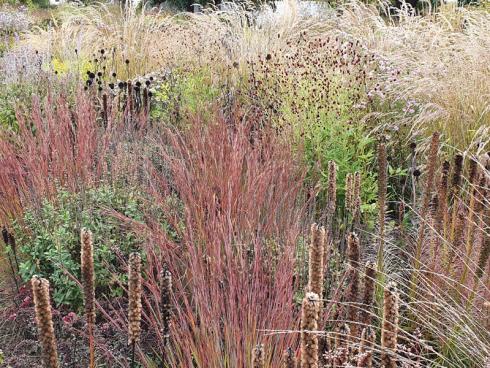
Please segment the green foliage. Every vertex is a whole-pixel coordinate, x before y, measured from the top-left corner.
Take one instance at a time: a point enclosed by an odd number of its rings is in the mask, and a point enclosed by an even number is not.
[[[54,288],[53,299],[56,305],[64,305],[76,310],[82,306],[82,292],[72,277],[80,278],[80,231],[83,226],[90,229],[94,236],[94,262],[96,285],[98,295],[115,296],[123,294],[119,284],[124,281],[125,275],[121,271],[118,257],[125,257],[137,248],[139,241],[135,234],[123,228],[120,221],[107,214],[107,210],[115,210],[127,217],[136,220],[142,220],[141,206],[136,193],[129,190],[124,191],[106,186],[78,194],[61,191],[54,202],[44,201],[40,209],[26,211],[22,224],[16,223],[16,234],[23,258],[20,267],[21,276],[26,281],[36,274],[48,278]]]
[[[162,121],[173,123],[179,123],[186,115],[191,114],[202,113],[205,118],[209,107],[221,94],[221,90],[214,84],[210,70],[205,69],[194,71],[173,71],[158,87],[154,92],[151,115],[152,119]]]

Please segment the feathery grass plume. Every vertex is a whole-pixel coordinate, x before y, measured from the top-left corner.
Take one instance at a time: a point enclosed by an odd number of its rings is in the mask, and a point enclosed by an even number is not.
[[[312,224],[311,229],[311,237],[309,251],[309,276],[308,291],[312,292],[320,296],[323,296],[323,274],[324,272],[323,263],[325,244],[325,231],[324,227],[320,227],[316,224]]]
[[[426,231],[426,221],[430,203],[437,161],[439,144],[439,133],[433,132],[429,151],[427,173],[424,191],[420,213],[421,221],[419,225],[414,262],[414,269],[412,275],[412,280],[410,293],[411,299],[415,298],[415,290],[419,276],[418,274],[421,267],[421,262],[422,250]]]
[[[95,368],[94,331],[96,314],[95,311],[95,278],[93,252],[93,240],[91,231],[85,228],[81,230],[81,273],[83,289],[85,309],[85,313],[87,322],[89,343],[89,368]]]
[[[359,320],[362,325],[366,326],[370,326],[372,323],[372,312],[374,300],[375,285],[376,275],[376,270],[374,262],[368,261],[365,266],[364,277],[364,287],[362,299],[362,307],[359,313]]]
[[[264,368],[265,366],[265,362],[264,345],[262,344],[257,344],[253,350],[252,355],[252,368]]]
[[[458,218],[457,220],[459,209],[458,202],[458,198],[460,190],[462,172],[463,168],[463,157],[461,154],[457,154],[454,158],[454,164],[451,182],[450,195],[450,201],[452,202],[451,221],[449,232],[449,237],[450,243],[454,243],[455,233],[455,228]]]
[[[387,368],[396,368],[397,364],[396,355],[398,331],[399,313],[399,296],[395,282],[390,282],[385,286],[384,291],[383,316],[381,336],[381,356],[382,364]]]
[[[312,292],[308,292],[303,300],[302,305],[301,332],[301,368],[319,368],[319,348],[317,332],[320,306],[320,300],[318,294]]]
[[[353,208],[353,198],[354,192],[353,194],[354,182],[353,174],[349,173],[346,175],[345,194],[345,207],[348,212],[352,212]]]
[[[42,347],[42,353],[44,364],[46,368],[59,368],[56,341],[53,324],[49,292],[49,282],[45,279],[41,278],[37,276],[33,276],[31,280],[32,291],[34,298],[36,321],[38,328],[38,337]]]
[[[448,215],[447,211],[448,207],[448,184],[450,168],[450,162],[446,160],[443,162],[440,177],[437,188],[438,207],[435,225],[435,229],[440,236],[447,236],[448,220]]]
[[[284,361],[283,368],[297,368],[297,363],[296,358],[292,349],[293,348],[288,347],[284,352]]]
[[[163,325],[162,330],[163,338],[165,347],[167,347],[169,343],[170,339],[170,330],[172,314],[171,298],[172,292],[172,275],[168,269],[166,264],[161,271],[160,280],[160,311]]]
[[[131,366],[133,367],[135,363],[135,345],[139,342],[141,333],[141,318],[142,308],[141,297],[142,291],[141,268],[141,258],[139,254],[134,252],[130,254],[129,261],[128,288],[128,345],[132,346]]]
[[[386,147],[384,143],[380,143],[378,146],[378,227],[379,225],[378,234],[379,238],[378,241],[377,264],[377,269],[380,273],[378,274],[382,275],[384,268],[384,240],[385,218],[386,203],[387,181],[387,158]]]
[[[360,256],[359,245],[359,237],[354,233],[350,233],[348,237],[348,241],[347,254],[349,266],[349,283],[346,295],[346,301],[348,302],[347,311],[347,319],[350,324],[350,330],[352,337],[358,337],[358,328],[357,319],[358,315],[359,285],[359,260]]]

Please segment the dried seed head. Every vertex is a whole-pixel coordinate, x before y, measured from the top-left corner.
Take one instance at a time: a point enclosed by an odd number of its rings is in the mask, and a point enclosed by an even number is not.
[[[386,368],[396,368],[397,365],[396,354],[398,331],[399,313],[399,297],[396,285],[394,282],[389,282],[384,288],[383,315],[381,339],[382,354],[381,356],[382,362]]]
[[[58,361],[56,341],[53,324],[49,293],[49,282],[45,279],[36,276],[32,276],[31,282],[34,299],[36,319],[38,330],[38,338],[42,347],[42,354],[44,363],[47,368],[59,368]]]
[[[297,363],[296,358],[294,354],[294,351],[289,347],[285,350],[284,355],[284,362],[283,367],[286,368],[297,368]]]
[[[328,194],[327,211],[331,222],[331,218],[335,212],[336,208],[336,199],[337,183],[336,185],[337,177],[337,167],[334,161],[329,161],[328,166]]]
[[[92,233],[87,229],[81,229],[81,272],[83,288],[85,308],[85,312],[88,324],[93,325],[95,322],[95,280],[94,271],[93,248],[93,242]]]
[[[353,177],[351,173],[348,173],[346,176],[345,198],[345,205],[346,209],[348,212],[352,212],[353,208],[353,186],[354,188],[353,180],[354,182]]]
[[[347,253],[349,265],[349,282],[345,300],[348,302],[347,316],[347,320],[351,322],[350,328],[352,336],[357,336],[358,334],[357,318],[359,294],[359,272],[358,268],[359,262],[359,239],[355,233],[350,233],[348,237],[348,244]]]
[[[301,368],[318,368],[319,361],[318,350],[318,337],[316,332],[318,328],[319,311],[320,307],[320,301],[319,297],[316,293],[308,292],[303,300],[302,307],[301,332]]]
[[[139,342],[141,331],[141,314],[142,310],[141,297],[142,291],[141,268],[141,256],[137,253],[132,253],[129,258],[129,271],[128,280],[129,284],[128,291],[128,297],[129,301],[128,310],[128,319],[129,323],[128,328],[128,344],[130,345]]]
[[[360,311],[360,323],[366,326],[372,325],[372,317],[371,312],[373,308],[374,300],[375,285],[376,275],[376,265],[372,262],[367,262],[365,266],[364,283],[364,288],[362,300],[362,307]]]
[[[265,366],[265,362],[264,345],[262,344],[257,344],[253,350],[252,355],[252,367],[255,368],[264,368]]]
[[[162,331],[163,336],[165,345],[169,345],[168,344],[170,337],[170,330],[172,314],[172,306],[171,302],[172,288],[172,276],[166,265],[161,272],[160,279],[160,291],[161,295],[160,304],[160,308],[163,326]]]
[[[312,224],[311,229],[311,241],[309,249],[309,278],[308,291],[315,293],[320,296],[323,295],[323,273],[324,271],[323,262],[325,243],[325,229],[322,227],[320,227],[316,224]]]

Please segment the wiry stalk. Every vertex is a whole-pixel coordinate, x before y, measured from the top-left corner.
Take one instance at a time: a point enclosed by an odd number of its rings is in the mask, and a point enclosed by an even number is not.
[[[37,276],[33,276],[31,280],[32,290],[34,298],[36,321],[38,329],[38,338],[41,344],[42,350],[42,357],[45,368],[59,368],[56,341],[53,324],[49,292],[49,282],[45,279],[41,278]]]
[[[94,331],[96,314],[95,313],[95,278],[93,252],[93,244],[92,233],[87,229],[82,229],[81,234],[81,273],[83,289],[85,309],[85,313],[87,322],[89,342],[89,367],[94,368],[95,366]]]
[[[318,328],[318,324],[320,304],[319,296],[316,293],[308,292],[303,300],[302,307],[301,330],[301,368],[318,368],[319,364],[319,349],[317,332]]]
[[[386,285],[384,292],[383,315],[381,337],[381,350],[382,348],[381,357],[382,363],[385,368],[396,368],[397,366],[396,352],[397,346],[399,311],[399,297],[395,283],[391,282]]]

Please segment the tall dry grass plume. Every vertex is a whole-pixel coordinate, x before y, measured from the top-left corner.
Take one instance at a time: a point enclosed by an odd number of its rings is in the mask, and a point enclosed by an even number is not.
[[[301,368],[319,368],[319,348],[318,335],[317,335],[320,305],[320,300],[318,294],[310,292],[308,292],[304,298],[302,305],[301,328]]]
[[[94,336],[94,331],[96,314],[95,309],[95,278],[93,252],[93,239],[91,231],[87,229],[81,229],[81,273],[84,297],[85,313],[87,323],[89,343],[89,368],[95,368]]]
[[[56,340],[53,323],[49,292],[49,282],[45,279],[41,278],[37,276],[33,276],[31,280],[32,291],[34,298],[36,321],[38,329],[38,338],[41,344],[42,350],[42,358],[46,368],[58,368],[59,366]]]

